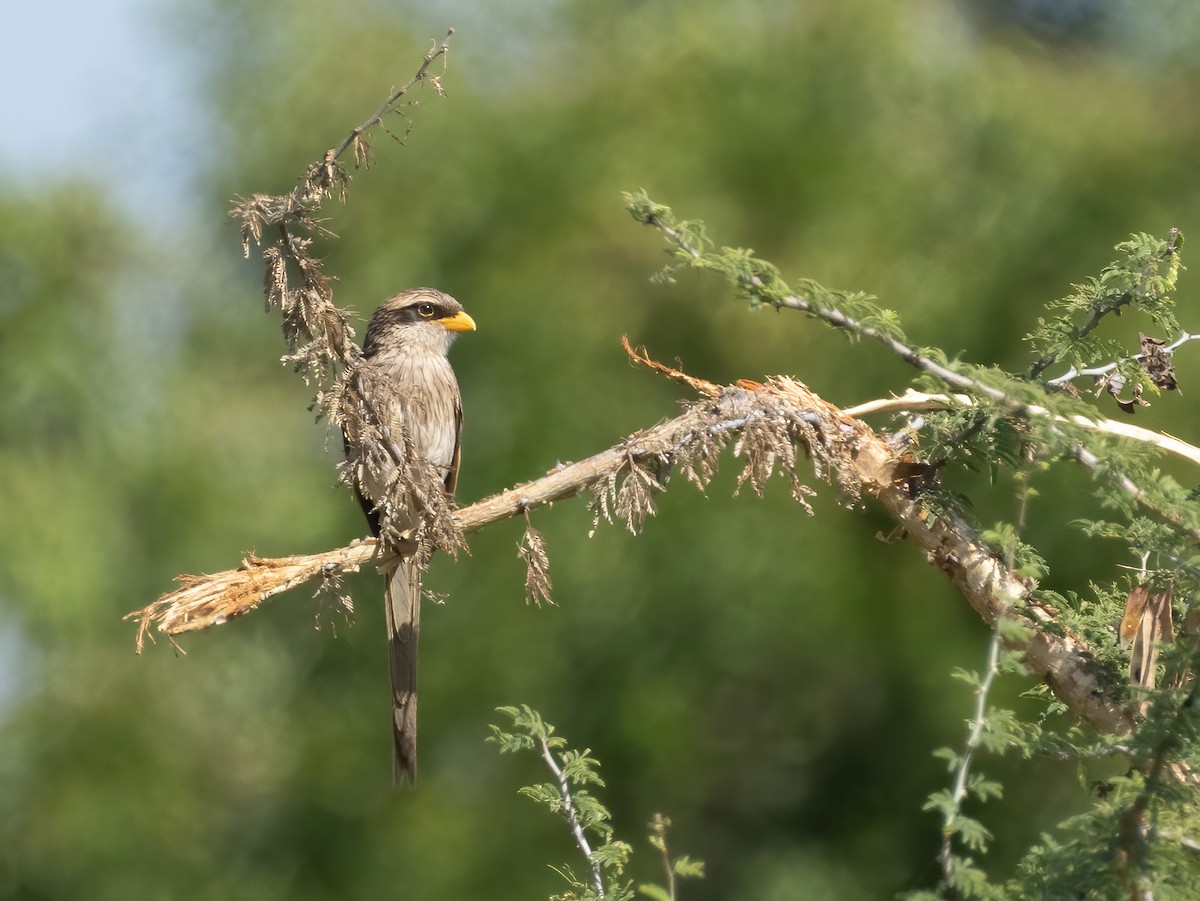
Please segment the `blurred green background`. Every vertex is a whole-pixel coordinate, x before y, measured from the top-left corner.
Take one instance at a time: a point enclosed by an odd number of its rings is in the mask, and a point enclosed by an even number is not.
[[[457,25],[443,100],[426,91],[404,148],[376,134],[377,167],[354,178],[347,204],[326,209],[336,239],[321,246],[339,301],[366,317],[378,301],[406,285],[436,285],[461,299],[480,326],[454,348],[467,414],[459,501],[466,503],[598,450],[677,411],[680,389],[626,362],[621,335],[711,381],[789,372],[842,405],[902,390],[911,373],[875,347],[850,344],[798,316],[746,312],[717,278],[684,273],[673,286],[648,281],[665,260],[659,237],[629,219],[620,192],[642,188],[684,216],[704,218],[717,242],[751,247],[789,274],[874,293],[900,313],[914,341],[1018,369],[1039,307],[1104,265],[1129,231],[1198,233],[1198,15],[1180,3],[689,0],[434,3],[207,0],[152,6],[156,32],[195,90],[178,102],[197,139],[112,133],[123,163],[160,170],[169,206],[116,199],[122,186],[63,165],[22,183],[0,174],[0,898],[26,899],[539,898],[561,888],[547,864],[579,863],[564,827],[515,792],[544,775],[535,759],[501,758],[484,741],[498,705],[528,703],[601,760],[618,833],[638,847],[633,878],[657,879],[660,865],[641,838],[655,811],[673,817],[672,849],[706,859],[709,878],[684,888],[685,898],[877,898],[936,881],[937,822],[920,805],[949,779],[931,750],[961,741],[971,699],[950,668],[982,666],[987,631],[911,545],[879,541],[891,524],[872,506],[848,512],[823,485],[809,519],[776,483],[765,499],[733,492],[732,462],[704,497],[676,479],[640,538],[592,522],[579,499],[533,514],[551,553],[557,608],[526,606],[515,521],[473,535],[470,555],[435,562],[426,584],[447,599],[424,614],[420,786],[410,793],[392,790],[380,581],[373,573],[353,578],[354,620],[303,588],[230,625],[134,656],[132,627],[120,617],[169,588],[175,574],[230,568],[245,550],[273,556],[328,549],[365,532],[358,507],[333,481],[337,445],[306,409],[311,392],[282,366],[277,319],[262,316],[260,264],[243,260],[227,207],[232,194],[288,191],[301,171],[409,76],[432,38]],[[1072,763],[981,761],[1007,784],[1006,798],[978,812],[997,835],[989,866],[1001,877],[1036,836],[1087,802]],[[1091,508],[1086,474],[1062,469],[1033,511],[1029,538],[1049,558],[1051,587],[1085,589],[1126,562],[1109,547],[1084,545],[1067,523]],[[1197,442],[1193,353],[1177,361],[1184,394],[1160,399],[1136,421]],[[985,523],[1013,512],[1005,487],[954,474]],[[1011,679],[999,697],[1034,712]],[[1195,330],[1186,278],[1180,319]]]

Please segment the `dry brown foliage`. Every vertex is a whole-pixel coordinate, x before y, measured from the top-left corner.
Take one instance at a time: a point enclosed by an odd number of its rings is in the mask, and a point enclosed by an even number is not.
[[[282,313],[282,330],[290,352],[282,359],[302,375],[307,383],[320,382],[339,367],[351,366],[360,356],[348,312],[333,303],[332,285],[323,271],[323,261],[310,252],[316,236],[331,236],[317,215],[323,202],[331,198],[343,201],[351,176],[340,160],[346,150],[353,147],[355,166],[369,166],[372,158],[367,136],[373,128],[383,127],[388,116],[404,116],[402,102],[416,86],[427,83],[444,96],[440,75],[430,72],[435,61],[447,58],[452,28],[440,44],[434,43],[411,78],[388,97],[381,107],[343,140],[310,165],[296,187],[286,195],[255,194],[247,198],[236,197],[229,215],[241,223],[243,254],[249,256],[251,244],[262,245],[265,268],[264,291],[268,310],[277,309]],[[317,394],[317,409],[324,410],[331,394],[327,392]],[[299,276],[299,284],[293,281],[292,274]]]
[[[549,569],[550,565],[548,553],[542,534],[533,526],[527,511],[525,512],[526,527],[519,545],[519,556],[526,565],[525,593],[527,603],[555,605],[551,594],[552,586]]]

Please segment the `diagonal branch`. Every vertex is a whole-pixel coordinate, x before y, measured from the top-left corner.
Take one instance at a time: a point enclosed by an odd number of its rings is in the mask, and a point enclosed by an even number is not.
[[[996,401],[1004,401],[1008,399],[1003,391],[957,372],[939,363],[913,346],[877,327],[861,321],[835,307],[827,306],[799,294],[770,285],[758,274],[745,272],[729,276],[759,302],[781,309],[789,309],[804,313],[823,321],[829,326],[879,343],[902,360],[920,371],[929,373],[957,390],[975,392]],[[683,228],[677,226],[667,208],[656,205],[643,195],[626,195],[630,210],[636,220],[658,230],[691,263],[707,267],[705,255]]]
[[[386,115],[400,112],[400,102],[418,85],[429,82],[439,95],[445,95],[440,76],[429,71],[436,60],[447,58],[452,28],[440,44],[435,41],[410,79],[392,93],[373,115],[349,132],[348,136],[308,166],[297,185],[286,195],[254,194],[247,198],[236,196],[229,215],[240,222],[243,254],[249,258],[251,244],[265,244],[263,251],[265,266],[264,292],[268,309],[278,308],[283,316],[282,328],[290,353],[282,359],[300,372],[308,383],[323,381],[331,371],[353,365],[360,355],[346,310],[335,305],[330,280],[323,272],[323,260],[311,253],[312,235],[330,236],[317,216],[322,203],[332,196],[343,201],[351,176],[339,159],[352,146],[356,166],[369,166],[372,153],[364,135],[373,128],[381,126]],[[325,410],[329,395],[317,395],[317,408]],[[290,271],[299,274],[300,285],[290,283]],[[268,241],[264,235],[272,229],[278,236]]]
[[[656,203],[643,193],[627,195],[628,208],[636,220],[658,230],[672,246],[676,255],[695,267],[721,270],[737,287],[759,303],[802,312],[851,335],[876,341],[912,367],[935,377],[953,389],[998,403],[1014,418],[1029,419],[1052,416],[1045,406],[1021,400],[1000,388],[947,367],[919,348],[905,341],[885,328],[855,317],[836,307],[793,291],[783,282],[773,267],[743,252],[734,252],[746,265],[739,267],[724,265],[716,255],[702,251],[704,238],[697,237],[695,223],[677,222],[670,208]],[[1165,509],[1142,487],[1122,472],[1109,472],[1108,478],[1146,512],[1200,545],[1200,529],[1177,510]],[[1105,469],[1097,455],[1077,442],[1070,441],[1071,455],[1077,462],[1096,473]],[[1052,425],[1049,432],[1061,441],[1068,438],[1058,425]]]
[[[1037,380],[1045,370],[1059,360],[1063,352],[1073,346],[1079,345],[1100,323],[1107,314],[1114,313],[1119,316],[1123,307],[1137,304],[1146,287],[1158,273],[1158,265],[1165,260],[1176,259],[1181,236],[1178,229],[1171,228],[1169,239],[1158,253],[1138,268],[1136,289],[1126,286],[1106,291],[1101,297],[1093,300],[1090,315],[1086,321],[1073,329],[1065,336],[1067,345],[1051,351],[1040,358],[1031,366],[1028,377],[1032,380]],[[1073,304],[1063,301],[1055,305],[1069,309]],[[1050,384],[1060,380],[1055,378]]]
[[[385,117],[396,108],[397,103],[417,84],[428,79],[439,94],[445,94],[439,77],[428,74],[430,67],[438,58],[447,56],[449,52],[449,41],[455,32],[455,28],[449,28],[443,41],[439,44],[434,44],[426,54],[416,73],[389,97],[372,116],[351,131],[342,142],[327,153],[325,159],[331,162],[339,158],[346,149],[355,144],[356,159],[361,159],[359,145],[363,134],[382,122]]]
[[[1200,448],[1168,434],[1158,432],[1121,421],[1101,417],[1091,418],[1080,415],[1062,417],[1036,406],[1031,406],[1031,411],[1040,415],[1049,415],[1058,421],[1069,422],[1086,429],[1136,441],[1175,455],[1196,464],[1200,464]],[[844,411],[848,415],[857,417],[875,413],[915,412],[937,410],[946,410],[973,405],[973,399],[966,395],[956,395],[952,397],[942,394],[930,394],[909,389],[902,395],[877,399],[857,405]]]
[[[818,476],[837,481],[843,495],[853,501],[864,495],[875,497],[934,565],[942,571],[989,626],[1005,615],[1019,615],[1036,626],[1015,640],[1031,673],[1045,682],[1076,715],[1103,733],[1124,734],[1132,725],[1118,688],[1104,684],[1096,672],[1094,652],[1083,639],[1063,629],[1043,606],[1032,602],[1036,586],[1020,578],[984,541],[964,518],[951,510],[932,515],[919,497],[913,499],[906,481],[896,477],[895,450],[866,424],[821,399],[798,381],[780,377],[763,384],[747,382],[721,387],[694,378],[691,385],[703,396],[675,417],[636,434],[585,460],[559,466],[545,475],[472,504],[455,514],[464,534],[583,492],[613,492],[620,512],[620,495],[630,484],[642,486],[648,472],[660,487],[673,469],[704,486],[715,471],[714,455],[730,440],[746,465],[738,482],[749,480],[755,486],[776,467],[789,468],[772,435],[786,435],[811,457]],[[327,578],[386,562],[369,539],[328,553],[270,560],[250,556],[239,569],[202,577],[184,577],[181,587],[126,617],[137,621],[139,648],[152,627],[168,635],[207,628],[254,609],[270,596],[318,577]],[[684,375],[660,366],[660,370],[685,379]]]

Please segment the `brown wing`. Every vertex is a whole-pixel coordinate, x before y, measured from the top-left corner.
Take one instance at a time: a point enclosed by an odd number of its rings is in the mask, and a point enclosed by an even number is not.
[[[373,535],[379,537],[381,525],[379,513],[375,508],[375,503],[363,494],[355,478],[351,486],[355,497],[362,509]],[[354,406],[360,418],[364,413],[368,402],[362,387],[361,376],[361,371],[356,379],[347,382],[345,389],[344,402],[352,397]],[[360,449],[352,447],[344,425],[343,427],[343,449],[345,457],[349,461],[359,453]]]
[[[455,444],[451,463],[445,481],[447,492],[452,498],[455,493],[458,479],[461,453],[461,442],[463,414],[460,395],[456,385],[454,403],[455,427]]]

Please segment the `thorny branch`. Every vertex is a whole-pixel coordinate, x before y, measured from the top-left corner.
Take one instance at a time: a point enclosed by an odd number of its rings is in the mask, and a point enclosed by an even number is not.
[[[445,95],[440,76],[429,75],[429,68],[435,60],[448,54],[449,50],[449,40],[455,32],[455,28],[449,28],[442,44],[433,46],[423,59],[418,71],[388,98],[372,116],[351,131],[347,138],[326,154],[326,160],[336,160],[350,145],[355,145],[356,161],[361,159],[362,135],[375,126],[382,123],[386,115],[395,109],[397,103],[419,82],[428,79],[439,95]]]
[[[1060,387],[1073,380],[1080,377],[1102,377],[1114,371],[1119,365],[1115,361],[1099,366],[1081,370],[1072,365],[1065,373],[1046,381],[1047,386]],[[1200,339],[1200,335],[1183,332],[1176,340],[1162,348],[1163,353],[1172,354],[1186,343]],[[1133,359],[1140,362],[1145,357],[1144,353],[1133,355]]]
[[[1008,615],[1035,624],[1010,641],[1023,653],[1026,666],[1082,719],[1104,733],[1125,734],[1132,728],[1130,714],[1120,701],[1121,689],[1101,683],[1088,643],[1055,623],[1052,611],[1036,601],[1034,584],[1022,580],[951,507],[933,516],[897,472],[896,450],[861,420],[821,400],[800,382],[784,377],[719,387],[630,352],[637,360],[695,392],[698,398],[676,417],[635,434],[586,460],[562,465],[536,479],[442,516],[447,534],[460,535],[584,492],[597,519],[619,520],[636,532],[674,471],[703,489],[714,477],[725,448],[742,462],[736,483],[760,491],[771,474],[783,473],[801,505],[811,490],[800,478],[798,462],[806,455],[817,479],[837,482],[843,502],[853,506],[873,496],[991,627]],[[371,162],[365,134],[382,123],[416,85],[428,81],[441,94],[440,76],[431,74],[431,65],[447,54],[449,35],[426,54],[415,74],[372,115],[309,167],[297,188],[284,196],[258,195],[237,201],[231,214],[241,220],[244,252],[273,227],[279,236],[263,250],[267,307],[280,309],[290,354],[284,358],[311,382],[341,370],[340,378],[317,395],[316,406],[336,426],[345,427],[360,353],[346,311],[333,304],[330,283],[310,249],[314,236],[327,234],[316,215],[324,199],[344,196],[349,177],[339,158],[352,147],[358,166]],[[318,578],[327,585],[364,566],[384,567],[392,554],[370,539],[324,553],[272,559],[248,555],[239,568],[207,576],[181,576],[180,587],[128,616],[138,621],[138,651],[153,629],[168,636],[204,629],[244,614],[276,594]],[[1011,398],[1001,389],[955,371],[881,329],[793,293],[782,295],[751,274],[744,286],[766,303],[809,313],[836,327],[878,342],[915,367],[937,377],[954,390],[1003,404],[1014,416],[1045,416],[1046,410]],[[531,570],[530,595],[548,599],[549,578],[539,534],[529,526],[522,547]],[[694,261],[702,256],[683,232],[651,216],[645,218]],[[1076,457],[1097,469],[1100,462],[1081,447]],[[1127,479],[1121,487],[1144,502],[1142,490]],[[290,272],[299,273],[299,285],[290,283]]]
[[[1050,412],[1043,407],[1014,398],[1001,389],[955,371],[939,363],[918,349],[877,328],[859,321],[841,310],[821,304],[795,293],[782,293],[755,274],[738,274],[735,281],[761,303],[780,309],[792,309],[815,317],[838,329],[879,342],[902,360],[920,371],[931,374],[952,388],[970,395],[986,398],[1004,406],[1012,416],[1021,419],[1044,417]],[[681,228],[663,218],[658,211],[669,209],[656,207],[648,198],[630,197],[630,208],[637,220],[658,230],[685,258],[703,264],[705,255]],[[1107,473],[1114,483],[1145,511],[1200,544],[1200,529],[1185,522],[1176,513],[1159,508],[1144,489],[1126,475]],[[1074,460],[1093,472],[1100,473],[1104,468],[1099,458],[1082,445],[1076,444],[1073,450]],[[1051,426],[1051,433],[1063,440],[1067,437],[1057,426]]]
[[[1155,447],[1200,465],[1200,448],[1169,435],[1124,422],[1101,417],[1089,418],[1079,414],[1066,419],[1056,416],[1059,421],[1068,421],[1083,428],[1132,440]],[[966,395],[956,395],[952,397],[942,394],[931,394],[908,389],[905,394],[869,401],[844,410],[847,415],[858,417],[881,412],[912,412],[936,410],[945,410],[974,405],[973,399]],[[1054,415],[1039,407],[1031,407],[1034,411],[1048,415]]]
[[[860,322],[840,310],[815,303],[799,294],[789,293],[781,296],[769,290],[765,282],[757,275],[747,275],[740,278],[744,287],[752,291],[758,299],[779,309],[790,309],[805,313],[824,321],[831,326],[878,342],[901,359],[920,370],[932,374],[950,386],[959,390],[979,393],[995,401],[1003,401],[1007,399],[1003,391],[970,378],[941,365],[915,348],[873,327]],[[638,216],[639,220],[659,231],[683,253],[694,261],[700,261],[703,254],[682,231],[651,212]]]
[[[1126,291],[1119,294],[1109,296],[1108,300],[1096,307],[1086,321],[1074,329],[1073,340],[1080,341],[1093,331],[1107,314],[1114,313],[1120,315],[1120,309],[1134,302],[1134,295]],[[1042,373],[1059,359],[1059,354],[1055,352],[1043,356],[1031,366],[1029,373],[1030,379],[1038,379]],[[1172,228],[1170,239],[1164,252],[1169,256],[1177,253],[1177,244],[1180,238],[1178,230]],[[1144,286],[1152,274],[1152,270],[1143,270],[1139,272],[1138,281]],[[1061,383],[1068,376],[1062,376],[1057,379],[1051,380],[1049,384]]]
[[[1044,681],[1075,714],[1102,732],[1124,734],[1131,728],[1131,718],[1120,702],[1118,688],[1103,684],[1095,671],[1093,651],[1083,639],[1060,628],[1044,606],[1026,603],[1034,598],[1034,586],[1018,577],[988,546],[964,518],[950,511],[933,516],[895,475],[896,454],[887,442],[860,420],[850,417],[790,377],[720,387],[653,363],[656,369],[690,385],[702,395],[678,416],[638,433],[583,461],[561,465],[541,477],[479,501],[454,513],[463,534],[581,493],[589,493],[598,518],[620,517],[634,531],[653,510],[650,502],[675,469],[703,489],[716,474],[721,451],[731,444],[742,465],[738,483],[749,482],[757,492],[772,472],[782,472],[792,482],[793,494],[801,503],[810,489],[799,480],[797,449],[809,455],[816,478],[837,482],[843,502],[856,506],[864,496],[874,497],[961,593],[989,626],[1010,610],[1034,624],[1018,645],[1032,674]],[[365,565],[381,566],[386,562],[369,539],[322,555],[265,560],[250,557],[241,568],[209,576],[187,577],[182,587],[127,617],[138,621],[139,649],[152,628],[169,635],[207,628],[254,609],[266,598],[313,578],[354,571]],[[631,350],[636,360],[650,362]]]

